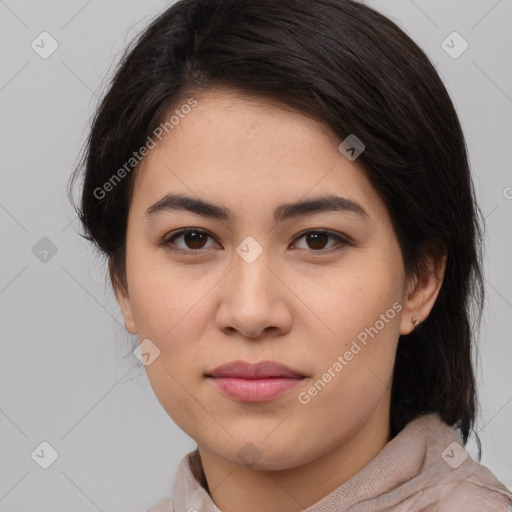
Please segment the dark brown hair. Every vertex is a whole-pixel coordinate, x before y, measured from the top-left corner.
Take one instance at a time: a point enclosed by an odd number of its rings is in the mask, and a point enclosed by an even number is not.
[[[389,210],[402,252],[406,272],[409,277],[419,272],[425,253],[448,254],[443,286],[429,317],[410,334],[399,338],[393,381],[390,420],[392,437],[417,416],[436,411],[446,423],[459,429],[465,444],[474,425],[477,404],[472,355],[473,339],[480,321],[484,296],[481,257],[481,215],[476,202],[469,169],[465,141],[455,109],[443,83],[425,53],[393,22],[362,3],[346,0],[180,0],[158,16],[128,48],[95,115],[81,165],[74,176],[85,170],[81,204],[77,209],[87,237],[108,259],[112,285],[126,289],[125,240],[129,205],[136,168],[101,198],[97,192],[131,157],[182,99],[222,85],[277,101],[327,124],[342,140],[353,133],[367,146],[358,161]]]

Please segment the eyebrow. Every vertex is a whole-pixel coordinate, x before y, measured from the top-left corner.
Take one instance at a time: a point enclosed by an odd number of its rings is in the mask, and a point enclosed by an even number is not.
[[[367,212],[360,204],[353,200],[335,195],[326,195],[303,201],[283,204],[275,208],[274,213],[274,221],[278,222],[292,218],[297,217],[324,212],[340,212],[358,215],[366,220],[370,218]],[[232,215],[230,210],[224,206],[213,204],[200,199],[180,194],[168,194],[162,198],[146,210],[145,216],[149,218],[159,213],[178,211],[189,211],[205,217],[227,221],[232,220]]]

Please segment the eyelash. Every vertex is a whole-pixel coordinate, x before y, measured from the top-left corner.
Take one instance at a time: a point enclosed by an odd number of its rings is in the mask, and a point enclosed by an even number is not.
[[[194,249],[185,250],[174,245],[173,241],[182,236],[192,232],[207,236],[214,238],[209,232],[199,228],[187,228],[176,232],[166,237],[159,242],[159,245],[170,251],[177,253],[195,257],[204,255],[204,251],[208,251],[208,249],[204,250],[202,249],[192,250]],[[324,234],[338,241],[338,244],[342,246],[350,245],[350,241],[340,235],[328,230],[318,229],[310,229],[298,234],[294,240],[299,240],[309,234]],[[328,249],[309,250],[314,253],[329,253],[342,248],[334,249],[332,247]],[[301,249],[305,251],[309,249]]]

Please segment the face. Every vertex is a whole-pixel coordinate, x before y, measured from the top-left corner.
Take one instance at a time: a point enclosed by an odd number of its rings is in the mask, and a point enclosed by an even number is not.
[[[243,97],[232,91],[218,90],[196,97],[197,103],[146,157],[137,177],[128,218],[126,257],[128,292],[117,291],[127,329],[144,342],[149,355],[146,371],[155,394],[172,419],[206,451],[237,465],[248,455],[258,469],[292,468],[308,462],[346,443],[369,422],[387,429],[391,380],[398,337],[410,331],[409,284],[405,278],[402,257],[387,210],[357,161],[350,161],[337,149],[341,141],[324,125],[267,100]],[[218,366],[234,361],[281,363],[296,372],[297,378],[268,377],[257,381],[210,377]],[[171,201],[169,195],[187,196],[190,202]],[[331,202],[316,201],[331,195]],[[215,206],[206,209],[198,200]],[[310,202],[301,208],[292,204]]]

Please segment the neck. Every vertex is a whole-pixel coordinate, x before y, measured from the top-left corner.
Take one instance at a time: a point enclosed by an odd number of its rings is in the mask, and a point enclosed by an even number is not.
[[[225,512],[234,512],[242,510],[246,512],[298,512],[316,503],[342,485],[369,463],[384,447],[390,439],[389,418],[389,407],[383,418],[382,411],[377,410],[349,439],[345,439],[316,458],[305,464],[280,470],[257,470],[231,463],[203,447],[198,448],[206,482],[212,499],[218,508]]]

